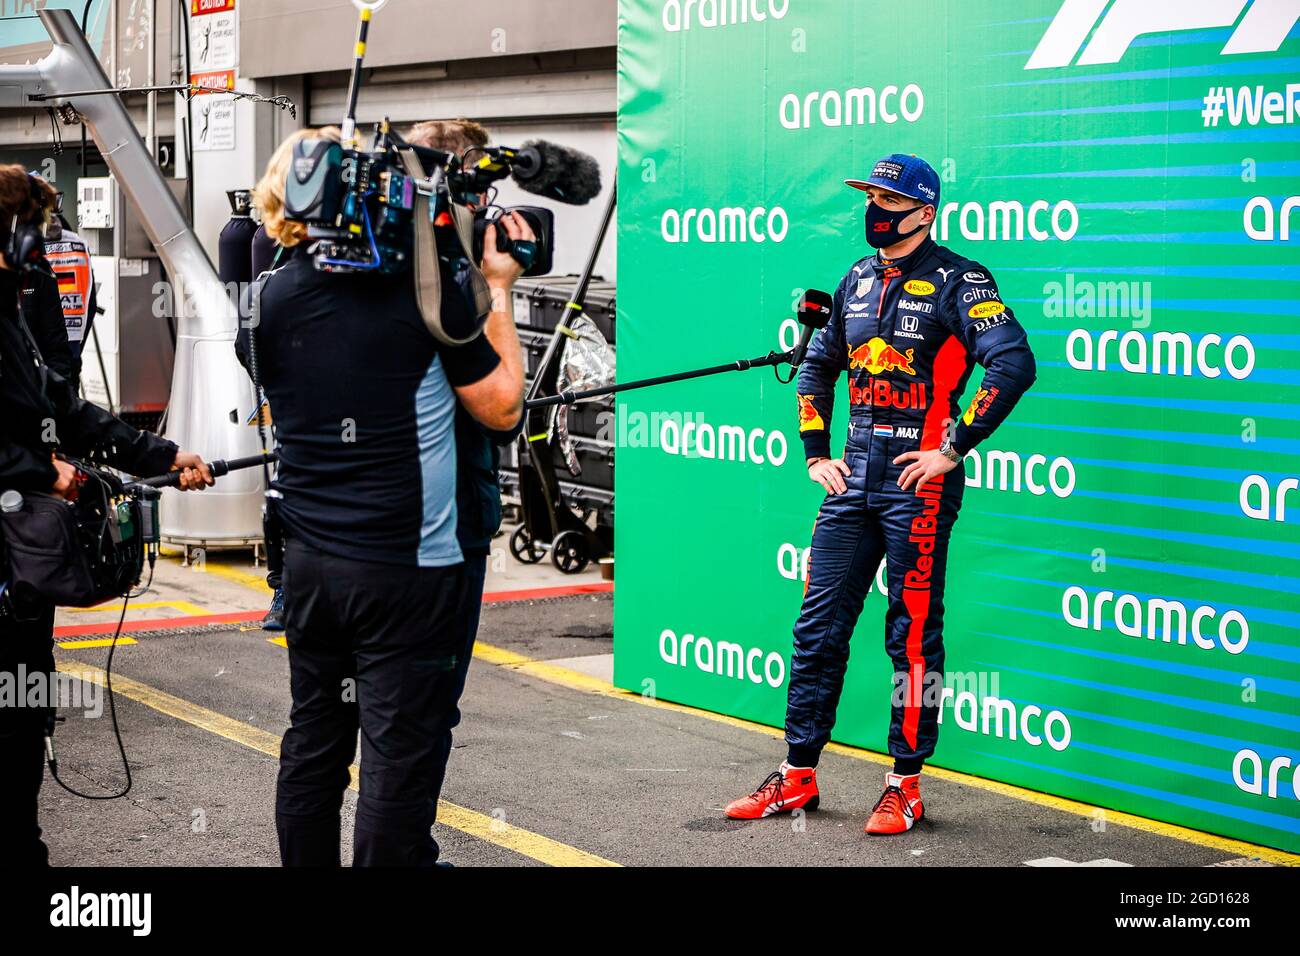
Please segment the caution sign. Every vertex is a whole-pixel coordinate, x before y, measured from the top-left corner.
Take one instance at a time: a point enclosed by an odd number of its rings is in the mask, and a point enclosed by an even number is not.
[[[234,0],[194,0],[191,4],[191,18],[189,22],[191,69],[191,74],[202,74],[223,71],[235,72],[238,65],[237,34],[237,17]]]

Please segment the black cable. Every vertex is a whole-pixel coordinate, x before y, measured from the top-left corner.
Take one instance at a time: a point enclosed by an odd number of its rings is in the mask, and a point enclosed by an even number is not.
[[[130,599],[136,599],[150,592],[154,575],[155,556],[151,547],[148,552],[149,576],[143,587],[125,596]]]
[[[114,735],[121,758],[126,784],[122,791],[109,794],[88,794],[77,790],[63,781],[58,774],[58,762],[53,745],[53,727],[57,720],[51,721],[47,742],[47,763],[52,777],[64,790],[83,799],[96,800],[120,799],[126,796],[132,788],[133,780],[118,721],[112,687],[112,666],[130,600],[147,592],[151,587],[154,574],[154,556],[151,550],[149,556],[150,572],[148,582],[140,591],[134,592],[130,588],[123,596],[123,605],[110,646],[105,669],[105,686],[109,696],[109,706]],[[99,532],[101,542],[108,533],[108,526],[113,510],[111,503],[114,489],[97,470],[88,464],[72,460],[73,464],[84,474],[98,483],[102,498],[104,515]]]
[[[47,107],[47,113],[49,117],[51,125],[52,146],[56,157],[63,154],[64,148],[61,136],[56,119],[56,113],[53,107]]]
[[[107,800],[123,798],[130,792],[133,782],[130,766],[125,750],[116,711],[112,685],[112,666],[114,655],[121,633],[130,596],[123,597],[122,611],[110,647],[105,670],[105,686],[108,693],[110,713],[114,734],[126,779],[126,786],[118,793],[93,795],[81,792],[65,783],[58,775],[58,761],[54,753],[52,743],[52,730],[47,740],[47,762],[52,778],[66,791],[81,798],[91,800]]]
[[[257,333],[260,322],[260,300],[261,286],[255,281],[250,290],[249,306],[251,311],[258,311],[257,320],[250,326],[248,342],[248,370],[255,388],[255,413],[257,417],[257,429],[263,455],[268,452],[263,411],[269,408],[261,382],[260,370],[257,347]],[[265,488],[269,492],[271,488],[271,477],[269,464],[264,461],[262,466]],[[282,245],[277,250],[269,271],[274,271],[285,251]]]

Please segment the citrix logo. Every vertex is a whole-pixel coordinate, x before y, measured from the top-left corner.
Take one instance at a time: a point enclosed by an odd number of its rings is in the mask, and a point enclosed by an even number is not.
[[[1300,2],[1293,0],[1187,0],[1177,3],[1156,3],[1144,0],[1065,0],[1024,68],[1036,69],[1119,62],[1137,36],[1238,25],[1219,54],[1226,55],[1276,51],[1300,17]],[[1074,58],[1091,33],[1091,39],[1076,62]]]

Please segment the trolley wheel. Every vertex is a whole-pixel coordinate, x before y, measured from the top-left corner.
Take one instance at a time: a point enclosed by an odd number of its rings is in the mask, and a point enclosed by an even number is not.
[[[509,547],[512,554],[519,561],[526,564],[536,564],[542,559],[544,552],[535,542],[528,533],[525,526],[521,524],[511,535],[509,542]]]
[[[586,539],[582,533],[577,531],[565,531],[556,537],[551,547],[552,562],[557,569],[566,574],[578,574],[588,565],[589,559]]]

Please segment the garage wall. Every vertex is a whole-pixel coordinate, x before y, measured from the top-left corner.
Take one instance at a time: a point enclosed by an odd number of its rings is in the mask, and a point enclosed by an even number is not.
[[[537,0],[477,0],[473,4],[454,0],[391,0],[373,20],[366,62],[375,67],[436,61],[614,46],[617,38],[616,4],[610,0],[566,0],[562,4]],[[241,4],[241,73],[253,77],[349,69],[358,16],[351,4],[333,0],[258,0]]]

